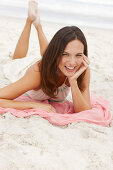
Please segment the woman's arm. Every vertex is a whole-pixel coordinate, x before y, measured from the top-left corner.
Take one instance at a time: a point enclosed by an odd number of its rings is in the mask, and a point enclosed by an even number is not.
[[[90,97],[89,86],[89,80],[88,80],[86,85],[84,89],[85,90],[80,91],[80,90],[79,88],[76,80],[74,80],[71,84],[71,88],[73,103],[75,112],[79,112],[85,110],[91,109]]]
[[[39,85],[40,87],[40,72],[36,70],[37,64],[34,67],[34,65],[29,68],[24,76],[19,80],[5,87],[0,89],[0,107],[7,108],[24,109],[39,109],[51,112],[56,112],[55,108],[50,105],[51,104],[47,104],[36,102],[30,102],[16,101],[12,100],[14,99],[25,93],[27,91],[33,89],[38,88]]]
[[[73,103],[75,112],[79,112],[85,110],[91,109],[90,96],[89,88],[90,80],[90,70],[88,66],[89,64],[87,60],[89,59],[86,58],[85,57],[83,63],[85,64],[76,72],[74,76],[69,78],[69,80],[71,88]],[[82,80],[82,90],[80,90],[77,83],[77,79],[85,70],[85,74]]]
[[[49,104],[42,103],[36,102],[30,102],[16,101],[4,99],[0,99],[0,107],[7,108],[13,108],[21,110],[28,109],[38,109],[47,111],[56,113],[56,111],[54,107],[53,107]]]
[[[32,108],[32,102],[31,104],[27,102],[25,103],[26,102],[21,102],[13,101],[13,99],[14,99],[25,93],[27,91],[35,88],[39,86],[40,84],[40,76],[39,72],[34,71],[34,66],[31,66],[27,71],[23,77],[19,80],[5,87],[0,89],[0,107],[10,107],[19,109],[19,108],[21,109]]]
[[[23,94],[29,90],[37,88],[40,84],[40,72],[35,71],[34,66],[34,65],[32,66],[28,69],[23,77],[17,81],[5,87],[0,89],[0,99],[7,99],[12,100],[18,97]]]
[[[33,109],[35,105],[35,103],[33,102],[28,102],[16,101],[5,99],[0,99],[0,107],[5,108],[12,108],[21,110],[28,109]],[[37,106],[37,108],[39,104],[38,102]]]

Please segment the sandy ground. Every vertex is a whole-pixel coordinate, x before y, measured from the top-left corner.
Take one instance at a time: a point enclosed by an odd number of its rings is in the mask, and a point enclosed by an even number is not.
[[[0,170],[68,170],[113,170],[113,119],[109,127],[104,127],[90,123],[82,122],[73,123],[65,126],[55,126],[51,124],[46,120],[37,116],[32,116],[28,118],[17,118],[13,116],[9,113],[0,116]],[[90,66],[91,70],[91,87],[90,85],[91,92],[99,96],[102,96],[109,100],[111,104],[111,111],[113,114],[113,58],[112,60],[113,52],[113,30],[109,30],[90,28],[81,28],[85,34],[88,42],[89,50],[89,57],[91,64]],[[11,60],[11,56],[13,52],[20,34],[24,25],[25,20],[11,18],[5,17],[0,17],[0,83],[0,87],[4,87],[11,82],[4,76],[2,66]],[[28,54],[28,58],[34,57],[36,59],[40,57],[38,43],[35,29],[33,27],[30,40],[30,46]],[[44,30],[47,36],[48,40],[50,40],[56,31],[64,25],[42,22]],[[72,98],[69,94],[68,99]],[[20,63],[20,67],[22,66]]]

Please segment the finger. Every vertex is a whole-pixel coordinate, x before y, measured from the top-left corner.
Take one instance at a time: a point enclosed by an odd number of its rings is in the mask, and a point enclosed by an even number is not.
[[[89,59],[86,57],[84,57],[83,60],[84,61],[89,65],[90,63]]]
[[[83,59],[88,63],[86,64],[90,64],[90,62],[88,58],[89,57],[84,56],[84,58]]]
[[[83,54],[83,58],[88,61],[90,62],[88,57],[84,55]]]
[[[83,63],[86,68],[90,65],[87,63],[87,62],[83,60]]]
[[[76,77],[78,77],[86,70],[86,66],[84,66],[77,72],[76,72],[75,76],[76,74]]]

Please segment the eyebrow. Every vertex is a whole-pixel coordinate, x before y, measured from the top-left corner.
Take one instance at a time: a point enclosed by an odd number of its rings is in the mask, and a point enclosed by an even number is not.
[[[77,56],[79,54],[79,55],[84,53],[78,53],[77,52]],[[66,53],[69,54],[69,53],[65,51],[62,53]]]

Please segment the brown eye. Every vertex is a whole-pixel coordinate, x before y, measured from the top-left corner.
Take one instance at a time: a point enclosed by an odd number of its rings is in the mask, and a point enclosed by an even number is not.
[[[79,56],[79,58],[83,56],[81,55],[77,55],[78,58]]]
[[[69,56],[69,55],[65,53],[63,54],[61,55],[63,56]]]

